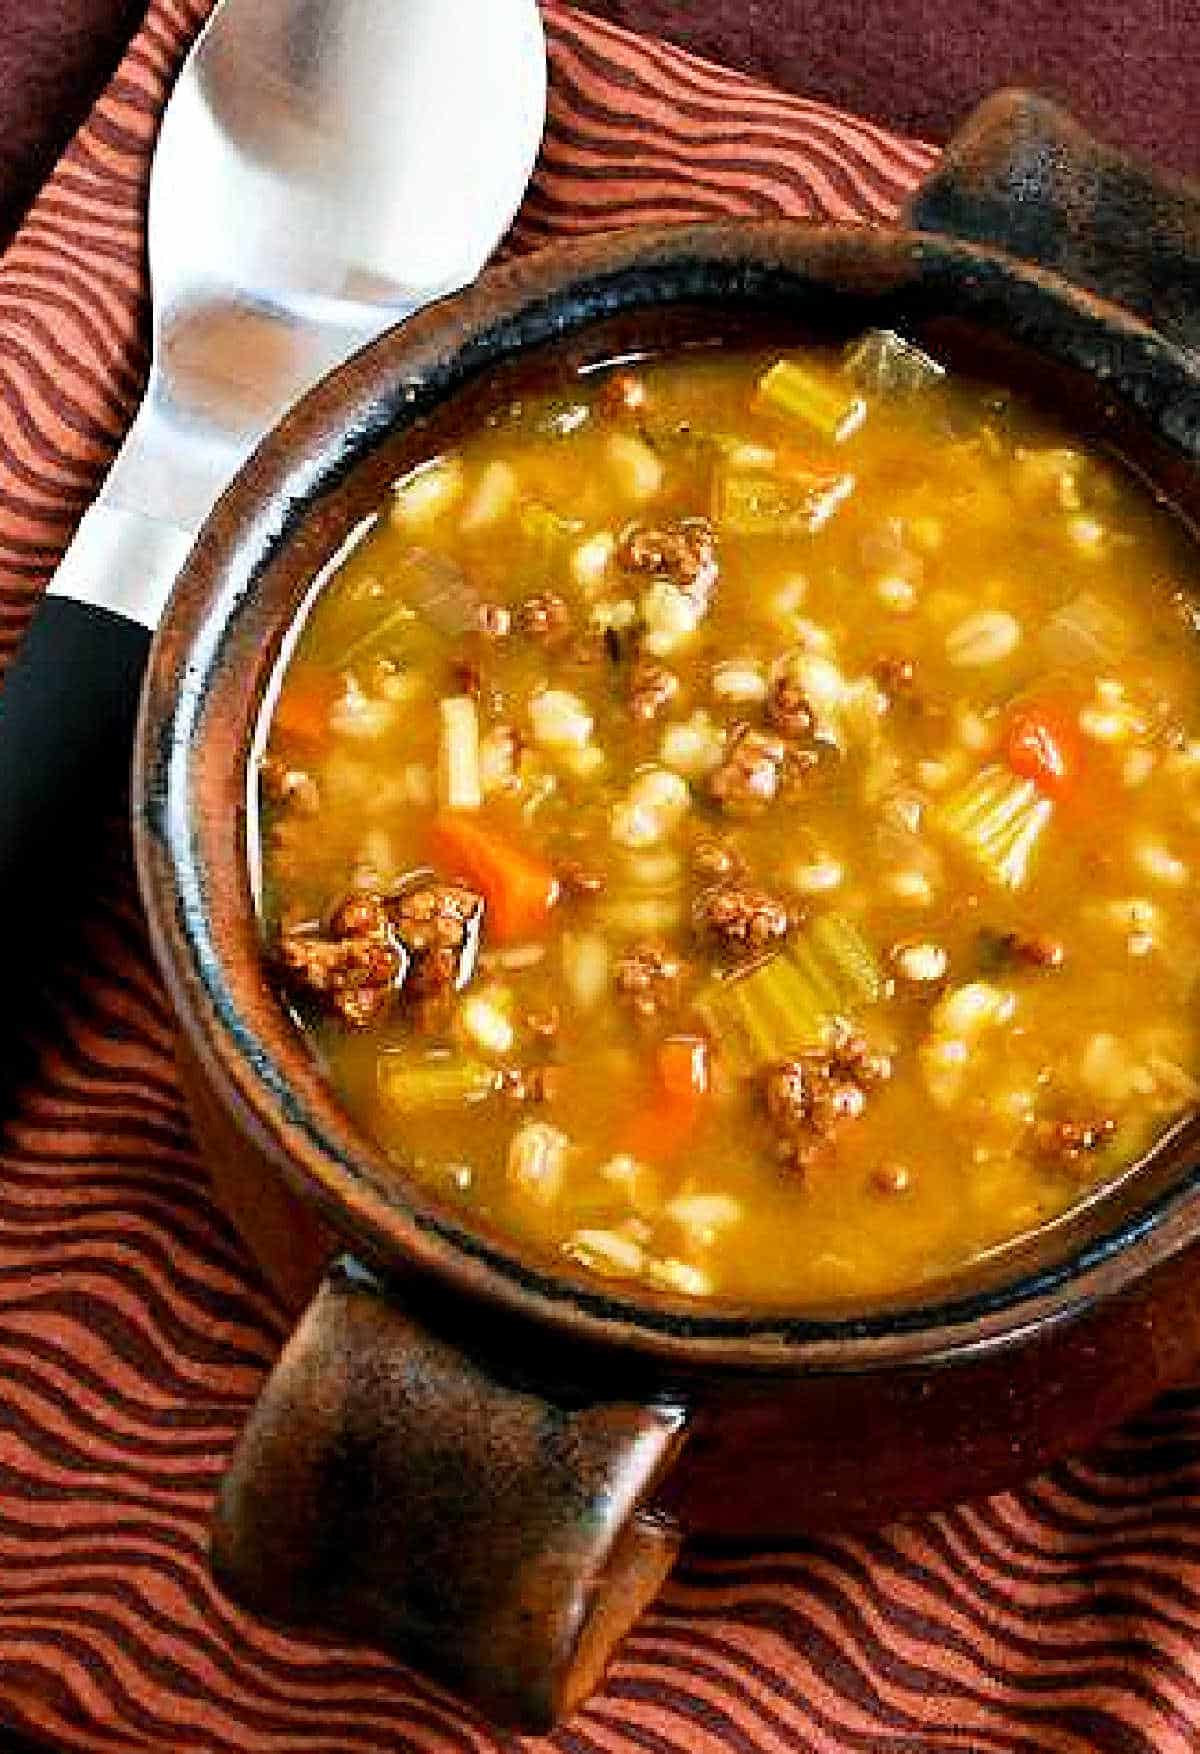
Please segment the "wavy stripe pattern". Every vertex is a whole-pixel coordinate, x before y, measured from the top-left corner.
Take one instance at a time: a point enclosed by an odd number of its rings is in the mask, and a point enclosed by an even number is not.
[[[497,1753],[501,1744],[481,1725],[376,1652],[268,1631],[248,1620],[215,1589],[204,1562],[207,1509],[225,1458],[283,1334],[283,1317],[210,1198],[175,1080],[168,1010],[148,956],[119,818],[113,818],[109,866],[53,991],[27,1031],[28,1067],[0,1144],[0,1724],[53,1748],[111,1754],[179,1748],[205,1754]],[[563,1754],[1096,1754],[1183,1754],[1200,1744],[1200,1391],[1178,1393],[1102,1449],[1021,1492],[864,1538],[812,1541],[783,1550],[690,1550],[662,1601],[623,1650],[604,1692],[548,1743]],[[10,650],[130,417],[145,367],[140,223],[154,122],[176,66],[207,11],[205,0],[154,0],[120,70],[0,263],[0,659]],[[506,249],[617,225],[738,215],[800,215],[885,223],[934,157],[929,148],[550,3],[551,122],[539,170]]]

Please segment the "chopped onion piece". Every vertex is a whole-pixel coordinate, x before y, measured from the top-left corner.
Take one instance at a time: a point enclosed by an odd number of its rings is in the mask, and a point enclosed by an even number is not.
[[[507,1152],[506,1175],[509,1188],[537,1205],[548,1207],[556,1201],[561,1190],[571,1141],[565,1133],[545,1122],[528,1122],[513,1135]]]
[[[464,490],[465,477],[461,459],[452,453],[425,463],[395,484],[391,521],[407,529],[423,528],[436,521],[458,501]]]
[[[529,709],[533,735],[536,742],[548,749],[579,749],[590,742],[594,720],[580,697],[566,690],[546,688],[536,692],[530,697]]]
[[[850,346],[843,360],[843,370],[861,390],[887,396],[907,396],[930,388],[945,377],[945,368],[924,351],[892,330],[874,329],[866,332],[860,340]]]
[[[460,526],[464,532],[474,533],[499,521],[508,511],[516,499],[518,484],[516,475],[510,464],[498,458],[491,461],[482,472],[472,494],[461,515]]]
[[[610,466],[621,490],[636,502],[644,502],[656,496],[662,487],[664,471],[661,461],[645,441],[631,434],[616,432],[607,437],[607,452]]]
[[[599,933],[568,933],[563,934],[561,949],[564,981],[576,1005],[583,1011],[593,1010],[604,997],[608,985],[610,966],[610,955],[607,939]]]
[[[480,747],[478,717],[475,701],[470,696],[451,696],[440,701],[440,729],[438,765],[439,793],[443,806],[450,810],[478,810],[483,802],[480,766]]]

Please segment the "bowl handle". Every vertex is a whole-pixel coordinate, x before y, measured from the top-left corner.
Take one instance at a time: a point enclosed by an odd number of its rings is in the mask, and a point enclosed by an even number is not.
[[[1097,141],[1065,110],[1033,92],[1008,88],[983,101],[952,139],[933,174],[916,190],[903,215],[908,226],[1002,248],[1010,254],[1044,267],[1142,317],[1175,344],[1200,352],[1200,185],[1149,170],[1121,152]]]
[[[531,1731],[546,1730],[593,1689],[615,1644],[661,1587],[679,1547],[679,1532],[642,1508],[683,1442],[686,1418],[681,1404],[548,1396],[499,1380],[478,1358],[422,1325],[358,1263],[344,1259],[330,1270],[287,1344],[244,1430],[218,1496],[213,1535],[213,1566],[232,1596],[268,1619],[365,1637],[434,1676],[500,1723]]]

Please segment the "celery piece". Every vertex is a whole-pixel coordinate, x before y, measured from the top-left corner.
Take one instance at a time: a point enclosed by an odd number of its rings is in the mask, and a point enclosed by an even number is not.
[[[805,1046],[815,1046],[821,1042],[826,1011],[820,994],[803,969],[785,955],[760,982],[757,991],[750,993],[743,989],[741,1000],[748,1027],[761,1039],[769,1059]]]
[[[584,526],[581,520],[564,517],[541,501],[529,500],[522,504],[519,515],[519,524],[524,535],[537,546],[550,549],[578,535]]]
[[[348,668],[368,658],[389,656],[393,651],[406,645],[417,619],[417,612],[407,603],[391,606],[385,615],[341,648],[334,661],[338,668]]]
[[[867,331],[858,341],[850,345],[843,358],[843,371],[862,390],[885,396],[908,396],[929,388],[945,377],[945,368],[922,350],[893,331],[880,329]]]
[[[564,517],[540,500],[524,500],[518,514],[518,523],[523,539],[521,565],[528,585],[544,587],[566,560],[568,545],[576,539],[584,527],[581,521]]]
[[[855,924],[842,914],[828,912],[814,920],[802,940],[810,946],[814,955],[835,981],[840,1002],[847,1009],[855,1009],[864,1004],[873,1004],[884,995],[885,978],[873,951]]]
[[[756,1064],[768,1063],[798,1051],[802,1046],[819,1044],[821,1033],[821,1013],[806,1005],[806,992],[794,969],[782,959],[750,987],[744,987],[736,994],[744,1034]]]
[[[861,396],[847,395],[845,388],[831,383],[810,368],[789,359],[780,359],[760,379],[757,387],[760,398],[771,408],[812,428],[822,437],[833,443],[842,443],[862,425],[868,407]]]
[[[1039,795],[1033,780],[1019,778],[995,763],[980,771],[960,789],[947,797],[932,815],[930,820],[960,847],[999,888],[1018,889],[1026,881],[1033,852],[1054,811],[1052,803]]]
[[[841,1000],[841,985],[828,967],[812,942],[804,936],[794,940],[787,950],[788,957],[813,1005],[820,1015],[828,1017],[838,1013]]]
[[[481,598],[459,567],[447,557],[417,547],[406,552],[393,572],[387,575],[388,599],[382,613],[337,652],[333,661],[340,667],[354,666],[368,659],[394,656],[401,652],[407,657],[425,655],[431,651],[431,635],[456,638],[478,627]]]
[[[785,954],[778,954],[745,970],[737,970],[714,980],[698,1002],[699,1014],[724,1056],[741,1074],[821,1044],[826,1008],[801,971]]]
[[[463,1103],[480,1101],[495,1091],[499,1082],[496,1070],[476,1059],[451,1055],[421,1059],[385,1054],[377,1065],[377,1085],[380,1096],[392,1106],[403,1109],[422,1109],[458,1106]]]
[[[886,986],[877,959],[855,925],[841,915],[827,913],[777,955],[714,980],[698,1002],[699,1014],[733,1068],[743,1073],[821,1046],[834,1019],[851,1015],[881,998]]]
[[[716,522],[729,533],[746,536],[786,536],[817,533],[854,489],[853,475],[789,471],[785,474],[775,471],[724,466],[715,474],[713,510]]]

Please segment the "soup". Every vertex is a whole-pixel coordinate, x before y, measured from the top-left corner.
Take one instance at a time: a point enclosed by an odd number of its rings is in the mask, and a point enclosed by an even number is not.
[[[1070,440],[1014,394],[950,374],[901,337],[879,331],[840,352],[699,349],[565,376],[552,393],[496,406],[463,443],[410,472],[310,609],[281,681],[260,773],[264,931],[281,989],[350,1112],[404,1171],[539,1256],[686,1297],[795,1308],[913,1290],[1036,1231],[1121,1174],[1197,1099],[1200,927],[1190,889],[1200,850],[1200,681],[1193,614],[1194,551],[1175,521],[1113,459]]]

